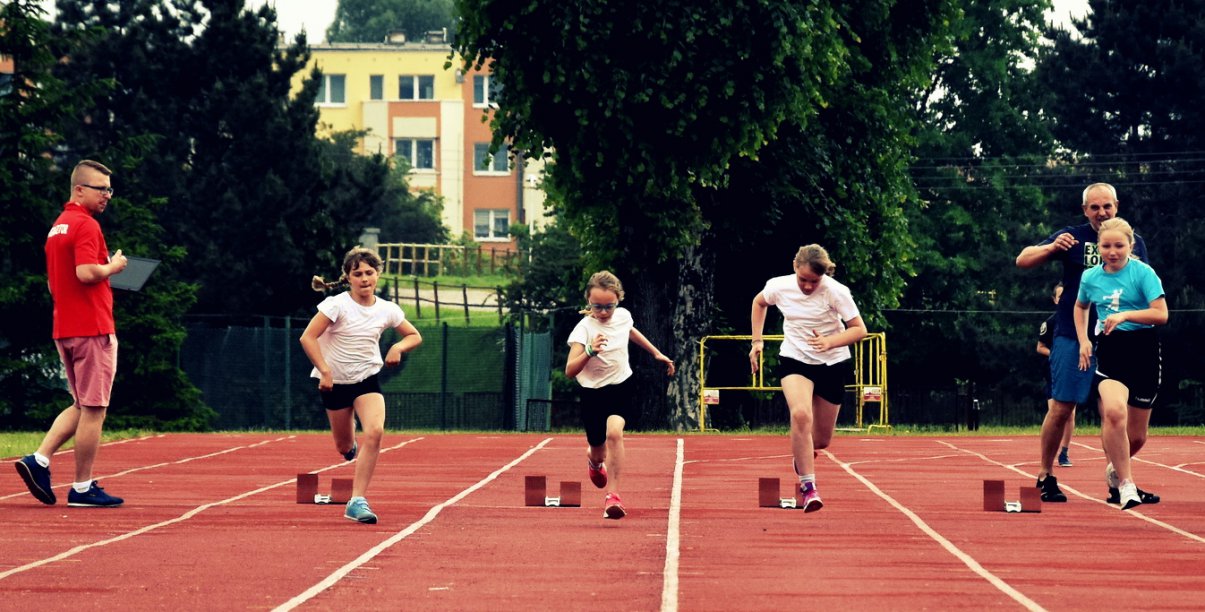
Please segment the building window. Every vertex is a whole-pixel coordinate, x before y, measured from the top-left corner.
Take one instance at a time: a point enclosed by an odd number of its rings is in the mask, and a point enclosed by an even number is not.
[[[434,99],[434,76],[428,75],[423,76],[407,75],[403,75],[399,77],[399,93],[398,98],[402,100],[430,100]]]
[[[505,209],[474,210],[474,234],[476,239],[509,239],[509,210]]]
[[[329,105],[346,104],[345,87],[346,75],[338,74],[323,75],[317,96],[317,104],[322,105]]]
[[[377,101],[384,99],[383,86],[384,88],[384,79],[383,75],[370,75],[370,100]]]
[[[473,106],[480,108],[490,106],[497,107],[501,92],[501,86],[489,75],[475,75],[473,78]]]
[[[489,153],[490,143],[474,143],[474,162],[473,169],[474,173],[498,173],[505,174],[509,173],[508,149],[504,144],[492,157]]]
[[[434,170],[434,151],[435,141],[431,139],[395,139],[395,156],[406,160],[411,169]]]

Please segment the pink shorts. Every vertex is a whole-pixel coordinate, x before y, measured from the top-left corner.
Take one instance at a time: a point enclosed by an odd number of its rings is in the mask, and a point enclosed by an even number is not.
[[[105,407],[109,405],[111,390],[115,376],[117,360],[118,341],[114,334],[98,336],[65,338],[55,341],[68,381],[69,389],[75,400],[76,406]]]

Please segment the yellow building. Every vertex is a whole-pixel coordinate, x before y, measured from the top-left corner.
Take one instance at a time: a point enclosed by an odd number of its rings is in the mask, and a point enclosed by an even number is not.
[[[459,57],[453,57],[445,36],[436,35],[420,42],[401,42],[401,37],[384,43],[330,43],[311,46],[311,66],[316,65],[324,75],[316,102],[320,112],[319,131],[365,130],[368,134],[361,140],[361,154],[382,153],[406,159],[411,167],[410,184],[413,189],[432,190],[444,198],[443,222],[456,236],[463,232],[486,247],[515,248],[508,234],[510,224],[521,223],[537,226],[544,222],[544,194],[539,188],[543,164],[528,164],[521,159],[508,159],[503,151],[491,159],[487,151],[492,135],[482,114],[492,112],[494,93],[487,70],[463,73]],[[295,76],[294,91],[298,91],[309,69]],[[451,67],[444,68],[451,57]]]

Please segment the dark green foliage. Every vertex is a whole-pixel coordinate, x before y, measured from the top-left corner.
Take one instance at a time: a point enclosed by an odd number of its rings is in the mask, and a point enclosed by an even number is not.
[[[356,42],[379,43],[384,41],[388,35],[395,31],[405,32],[408,41],[421,41],[425,32],[448,29],[450,35],[453,30],[453,0],[339,0],[334,20],[326,32],[326,42]]]

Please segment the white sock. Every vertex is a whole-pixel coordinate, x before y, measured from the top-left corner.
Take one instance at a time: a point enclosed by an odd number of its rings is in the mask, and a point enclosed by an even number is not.
[[[73,483],[72,486],[74,490],[78,493],[85,493],[89,491],[92,485],[92,481],[91,480],[81,483]]]
[[[35,452],[33,456],[35,460],[40,466],[44,468],[48,468],[50,464],[50,458],[39,453]]]
[[[799,479],[801,486],[805,488],[809,488],[808,485],[811,484],[810,488],[815,489],[815,481],[816,479],[814,474],[808,474],[806,475],[799,475]]]

